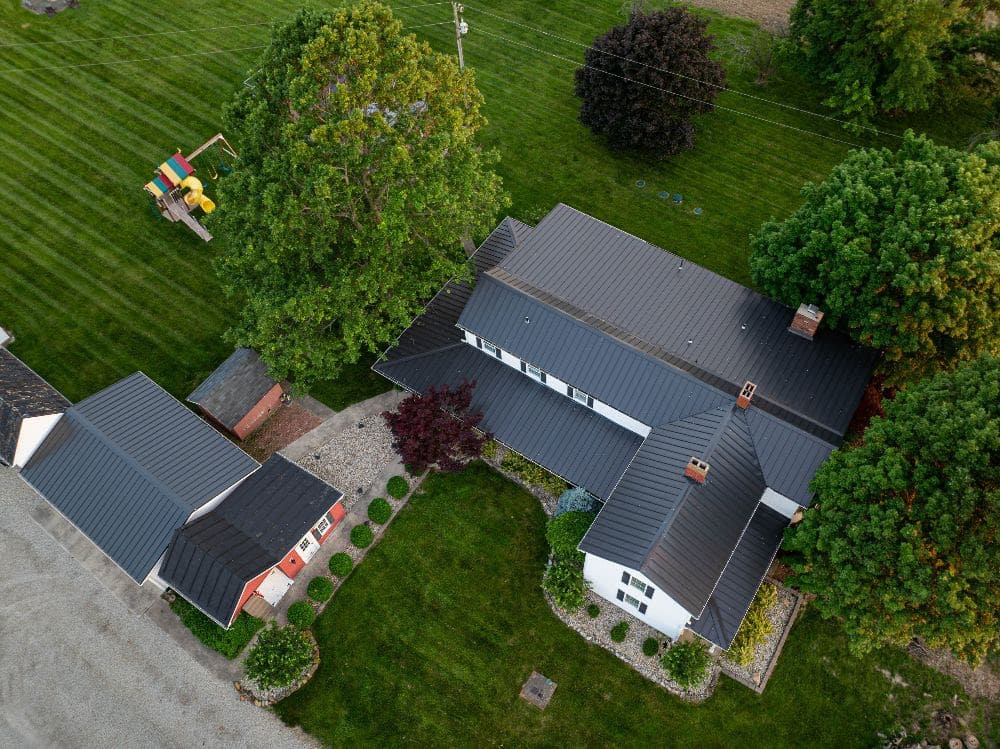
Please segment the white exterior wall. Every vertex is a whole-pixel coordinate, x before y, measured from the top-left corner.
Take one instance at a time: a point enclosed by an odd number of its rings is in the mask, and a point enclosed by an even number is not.
[[[692,615],[664,591],[634,570],[587,552],[585,556],[584,575],[593,591],[609,602],[638,618],[650,626],[673,639],[677,638],[690,619]],[[655,592],[652,598],[647,598],[636,589],[622,582],[622,572],[628,572],[630,576],[635,577],[653,587]],[[647,612],[643,614],[625,602],[617,600],[617,590],[622,590],[647,604]]]
[[[650,427],[594,398],[592,410],[613,422],[645,438],[651,431]],[[569,398],[566,391],[568,383],[546,372],[546,382],[542,383],[555,390],[565,397]],[[502,349],[500,361],[520,372],[521,359]],[[476,342],[477,335],[465,329],[464,333],[465,341],[472,346],[478,348]],[[530,377],[527,373],[522,373],[523,376]],[[483,351],[484,355],[490,356],[487,352]]]
[[[786,517],[791,518],[800,507],[798,503],[791,499],[769,488],[766,488],[760,500],[761,503],[773,509]]]
[[[13,465],[20,468],[24,466],[56,424],[63,414],[55,414],[26,418],[22,420],[19,432],[13,461]]]

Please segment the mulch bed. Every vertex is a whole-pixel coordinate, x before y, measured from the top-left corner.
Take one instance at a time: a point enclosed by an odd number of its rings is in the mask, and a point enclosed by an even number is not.
[[[242,443],[243,449],[259,462],[263,462],[273,455],[322,423],[321,419],[298,403],[292,402],[281,406],[272,414],[262,426]]]

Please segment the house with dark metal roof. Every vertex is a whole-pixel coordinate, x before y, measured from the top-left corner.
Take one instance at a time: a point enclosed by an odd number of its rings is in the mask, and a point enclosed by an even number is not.
[[[66,398],[7,349],[0,346],[0,464],[10,466],[22,466],[71,404]]]
[[[206,417],[240,439],[244,439],[257,429],[280,404],[283,394],[282,385],[269,376],[266,365],[255,351],[247,348],[238,348],[205,380],[187,397],[188,402],[195,404]]]
[[[319,549],[345,515],[339,491],[298,465],[279,455],[274,455],[223,499],[219,505],[176,530],[159,575],[169,586],[223,627],[228,628],[246,606],[253,613],[262,613],[278,602],[298,573]]]
[[[673,638],[686,628],[727,650],[781,544],[785,526],[813,499],[808,485],[818,467],[843,439],[878,355],[836,331],[821,328],[822,312],[805,303],[795,310],[567,206],[559,205],[534,228],[507,217],[473,256],[476,283],[449,282],[373,368],[410,391],[475,380],[472,407],[483,412],[481,427],[503,444],[603,501],[603,506],[579,548],[585,553],[585,577],[595,592]]]

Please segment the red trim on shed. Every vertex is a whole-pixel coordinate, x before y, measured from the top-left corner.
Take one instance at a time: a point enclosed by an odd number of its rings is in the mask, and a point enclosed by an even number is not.
[[[346,512],[340,500],[329,509],[328,513],[331,517],[331,523],[324,534],[319,539],[319,543],[322,544],[326,541],[335,528],[339,525],[340,521],[346,516]]]
[[[290,578],[294,578],[305,566],[303,561],[296,549],[292,549],[276,566],[285,574]]]

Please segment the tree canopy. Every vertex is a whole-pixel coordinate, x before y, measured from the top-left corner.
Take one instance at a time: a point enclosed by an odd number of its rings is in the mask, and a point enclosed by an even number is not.
[[[788,304],[815,303],[825,311],[827,323],[846,328],[858,341],[885,351],[884,368],[891,384],[953,366],[983,353],[1000,352],[1000,142],[984,144],[971,153],[956,151],[908,133],[899,150],[869,149],[853,151],[820,185],[808,184],[803,188],[804,205],[787,220],[766,222],[751,242],[750,268],[755,283],[768,294]]]
[[[615,149],[637,149],[661,156],[671,156],[694,145],[693,114],[713,110],[715,97],[726,82],[722,65],[708,57],[714,46],[706,32],[707,20],[693,15],[681,7],[650,13],[634,13],[627,24],[613,28],[595,40],[585,54],[585,66],[575,72],[575,92],[582,100],[580,120]]]
[[[482,100],[471,74],[404,31],[387,7],[368,1],[331,13],[305,10],[273,29],[270,44],[251,75],[224,113],[224,124],[241,151],[237,170],[221,181],[213,226],[227,243],[217,267],[225,288],[240,303],[240,321],[229,333],[233,342],[257,349],[277,379],[291,379],[299,391],[318,379],[334,377],[344,363],[354,363],[364,351],[376,351],[408,325],[426,300],[451,277],[470,275],[461,239],[487,233],[505,202],[498,177],[490,169],[495,155],[481,152],[474,137],[485,121],[480,112]]]
[[[819,596],[816,605],[824,615],[843,618],[854,651],[864,652],[885,644],[905,645],[915,636],[975,663],[1000,642],[1000,404],[1000,358],[984,356],[949,373],[943,373],[906,389],[886,405],[886,416],[873,419],[860,445],[839,450],[819,469],[812,486],[817,498],[800,523],[789,531],[784,547],[793,553],[794,584]]]
[[[830,93],[825,103],[858,124],[866,124],[875,113],[896,110],[912,112],[928,109],[946,87],[964,83],[983,86],[997,80],[996,62],[1000,61],[1000,31],[987,27],[986,11],[1000,7],[994,0],[798,0],[790,13],[790,36],[807,70],[821,81]]]

